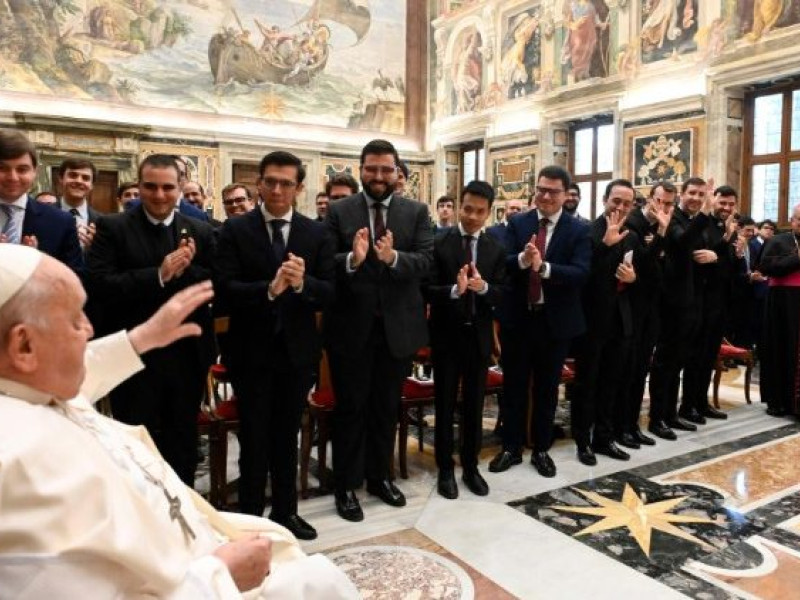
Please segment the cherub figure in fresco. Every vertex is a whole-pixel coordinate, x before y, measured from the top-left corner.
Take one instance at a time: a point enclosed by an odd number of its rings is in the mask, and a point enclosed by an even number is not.
[[[620,48],[616,61],[617,72],[626,79],[630,80],[636,77],[639,67],[638,46],[634,44],[623,44]]]
[[[785,4],[785,0],[755,0],[753,11],[753,26],[750,33],[748,33],[745,39],[753,42],[757,41],[764,35],[769,33],[782,14]]]
[[[727,31],[728,21],[717,17],[711,24],[700,29],[695,36],[695,41],[698,47],[697,61],[701,61],[711,59],[720,56],[727,41]]]
[[[604,30],[608,28],[609,20],[602,21],[593,3],[589,0],[573,0],[565,5],[565,18],[568,31],[567,36],[562,47],[561,64],[571,63],[574,80],[577,82],[591,77],[592,60],[600,39],[596,30]],[[606,65],[604,76],[608,74]],[[605,56],[603,58],[605,65]]]

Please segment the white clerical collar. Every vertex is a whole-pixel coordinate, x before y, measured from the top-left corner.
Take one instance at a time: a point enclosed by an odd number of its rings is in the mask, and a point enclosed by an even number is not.
[[[50,404],[54,399],[52,395],[30,387],[24,384],[11,380],[0,378],[0,395],[4,395],[31,403],[32,404],[43,405]]]
[[[458,229],[462,237],[465,236],[469,236],[477,240],[480,236],[483,231],[483,228],[482,228],[476,232],[471,234],[466,232],[461,223],[459,221],[458,225]]]
[[[162,221],[157,219],[148,213],[147,211],[142,204],[143,211],[147,219],[151,224],[156,225],[162,224],[168,227],[173,223],[175,213],[171,212],[167,218]]]
[[[286,214],[280,217],[275,216],[270,213],[266,208],[265,204],[262,203],[260,207],[263,218],[268,223],[271,221],[279,219],[284,220],[288,223],[290,223],[292,219],[293,215],[293,210],[291,207]]]
[[[545,216],[538,208],[537,211],[538,220],[541,222],[542,219],[548,219],[553,226],[555,226],[562,215],[563,209],[561,209],[553,215],[549,217]]]
[[[26,209],[28,200],[28,196],[27,192],[12,202],[8,202],[1,200],[0,201],[5,204],[10,205],[16,206],[24,211]]]

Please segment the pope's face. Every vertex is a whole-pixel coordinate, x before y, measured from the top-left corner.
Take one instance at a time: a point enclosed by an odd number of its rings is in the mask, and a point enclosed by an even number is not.
[[[40,390],[51,394],[58,399],[71,399],[77,395],[85,377],[84,356],[88,340],[93,336],[93,329],[83,311],[86,295],[76,275],[69,269],[57,261],[44,256],[42,262],[37,269],[41,269],[50,284],[47,292],[49,297],[45,299],[46,317],[41,326],[30,325],[31,346],[35,356],[37,367],[35,387]]]

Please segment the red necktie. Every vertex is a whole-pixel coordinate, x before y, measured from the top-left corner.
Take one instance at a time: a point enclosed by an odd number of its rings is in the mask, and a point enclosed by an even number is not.
[[[536,304],[541,300],[542,294],[542,288],[541,277],[537,270],[531,269],[529,284],[529,302],[531,305]],[[539,230],[537,235],[535,244],[543,260],[544,260],[546,250],[547,228],[550,222],[548,218],[542,218],[539,224]]]

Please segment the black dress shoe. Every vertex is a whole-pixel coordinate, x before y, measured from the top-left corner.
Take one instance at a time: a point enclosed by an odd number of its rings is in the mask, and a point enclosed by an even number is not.
[[[774,407],[768,407],[766,411],[766,414],[770,416],[777,417],[782,417],[786,416],[787,412],[782,409]]]
[[[694,408],[679,411],[679,417],[691,423],[699,424],[701,425],[706,423],[705,418]]]
[[[590,466],[594,466],[598,463],[595,455],[590,446],[578,446],[577,451],[577,455],[580,462],[585,465]]]
[[[724,412],[710,406],[705,406],[700,412],[700,414],[707,418],[723,420],[727,419],[728,415]]]
[[[664,421],[659,421],[655,422],[651,422],[647,430],[657,437],[663,439],[672,441],[677,440],[677,436],[674,431],[670,429]]]
[[[446,471],[442,470],[438,472],[437,485],[437,490],[440,495],[448,499],[456,499],[458,496],[458,489],[454,475],[454,473],[451,469]]]
[[[621,434],[617,440],[618,444],[624,447],[631,449],[640,449],[641,446],[638,440],[632,433],[628,432]]]
[[[401,507],[406,505],[406,499],[402,492],[394,485],[392,481],[386,479],[378,481],[368,481],[366,488],[368,493],[376,496],[388,505],[396,507]]]
[[[297,514],[295,514],[283,519],[277,519],[270,517],[270,519],[289,530],[296,538],[304,540],[311,540],[316,539],[317,533],[314,528]]]
[[[489,464],[489,471],[494,473],[507,471],[512,466],[521,464],[522,460],[521,454],[512,452],[507,450],[503,450],[492,459]]]
[[[642,445],[654,446],[656,443],[654,439],[644,434],[641,430],[637,428],[632,433],[635,439]]]
[[[469,490],[474,494],[478,496],[484,496],[488,495],[489,491],[488,485],[477,469],[472,470],[465,470],[462,475],[462,480]]]
[[[619,448],[614,441],[601,444],[593,444],[592,448],[594,452],[614,459],[626,461],[630,459],[630,455]]]
[[[531,463],[542,476],[550,478],[556,476],[556,466],[547,452],[533,452],[531,458]]]
[[[683,431],[692,432],[697,431],[697,427],[690,423],[679,417],[674,418],[676,419],[668,420],[666,423],[669,428]]]
[[[357,497],[352,489],[347,491],[335,493],[335,504],[337,512],[343,519],[354,522],[358,522],[364,520],[364,515]]]

